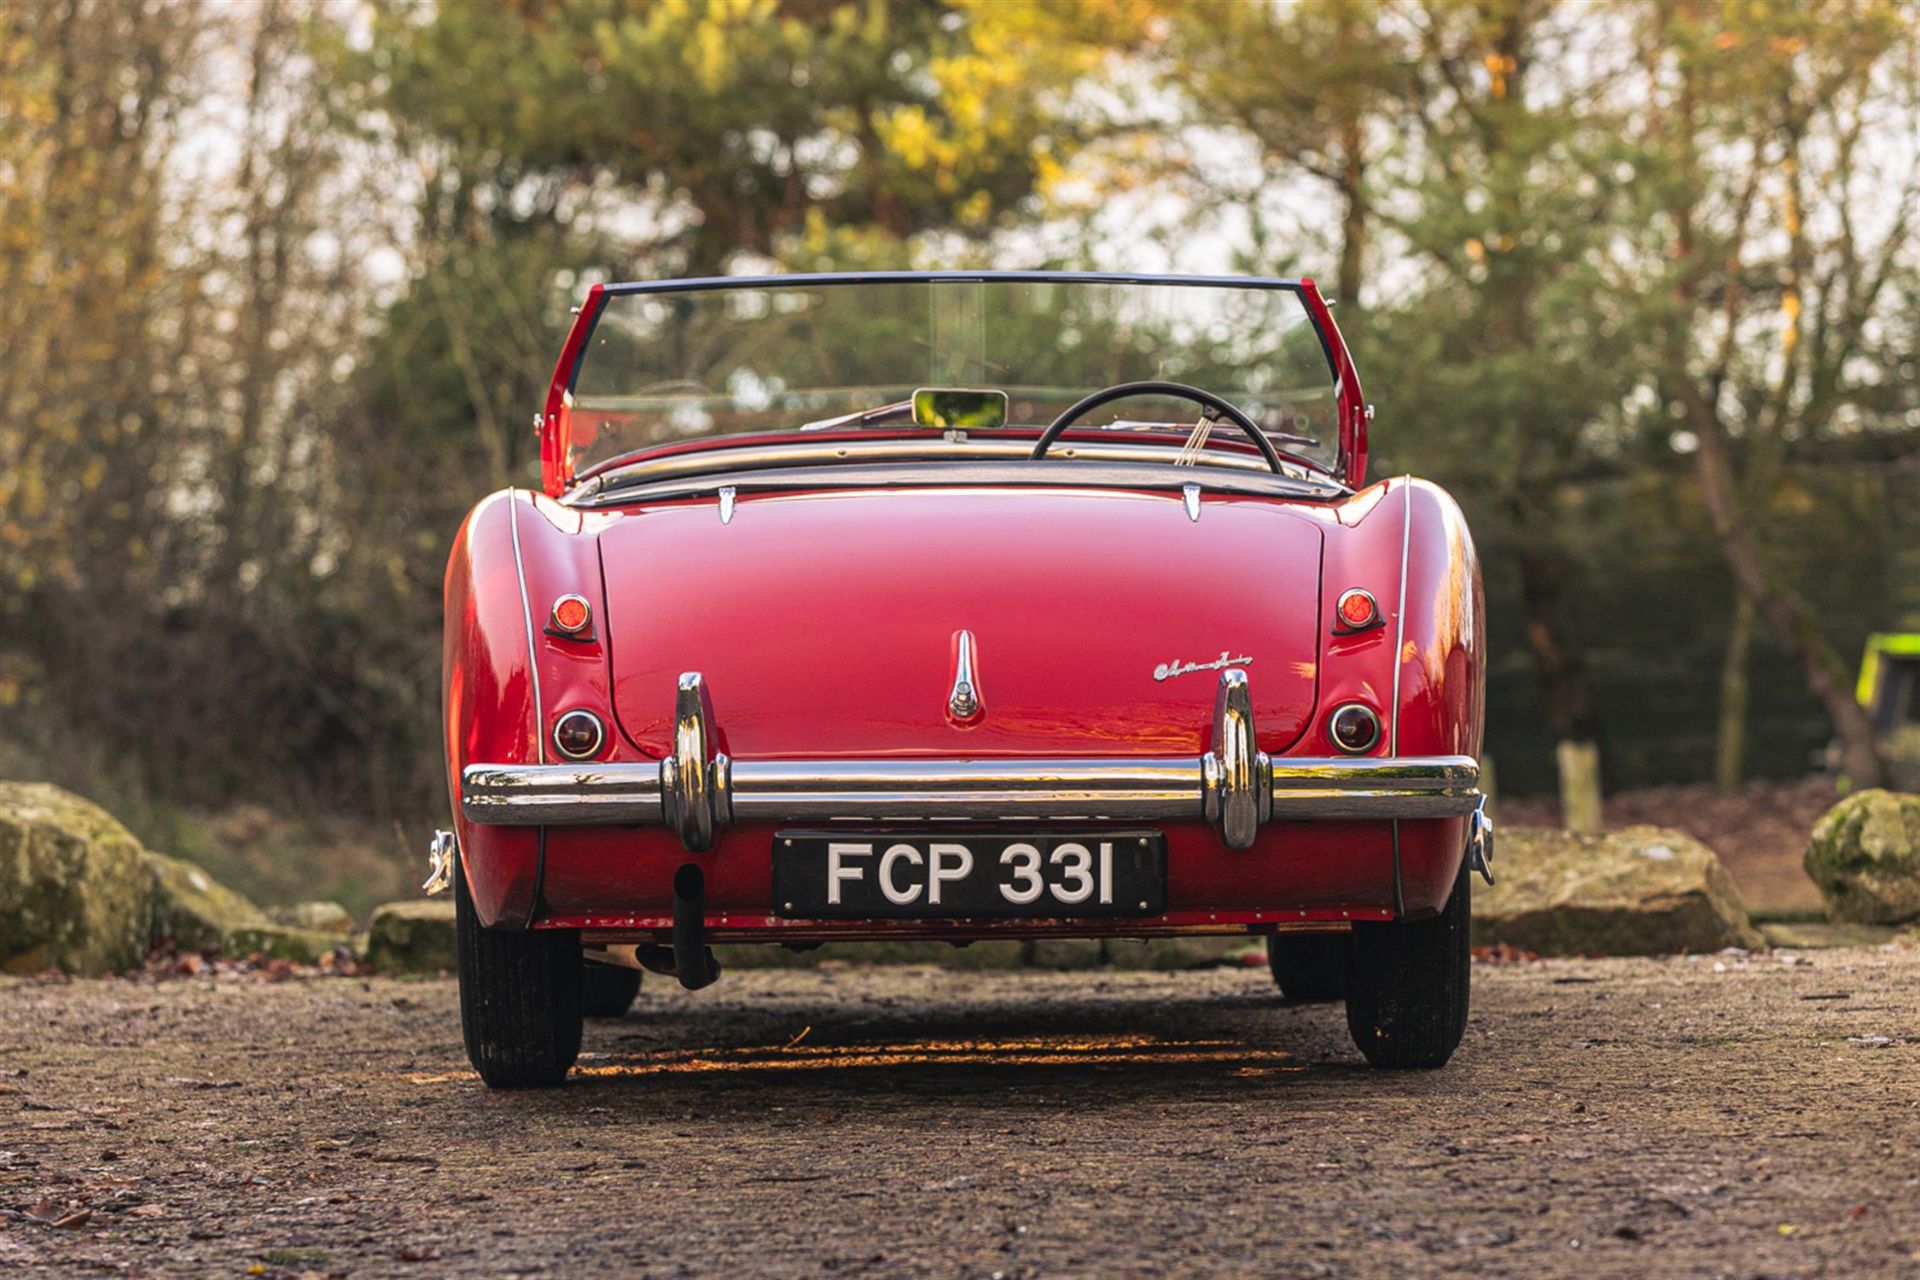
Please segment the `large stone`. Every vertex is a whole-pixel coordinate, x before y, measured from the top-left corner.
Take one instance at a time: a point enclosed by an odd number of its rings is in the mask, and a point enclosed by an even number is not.
[[[235,951],[227,942],[236,931],[271,928],[271,922],[251,900],[215,881],[206,871],[191,862],[143,850],[143,860],[153,881],[152,938],[156,943],[170,939],[180,952]]]
[[[420,973],[452,971],[458,968],[454,903],[448,899],[398,901],[376,908],[371,916],[365,954],[366,962],[377,970]]]
[[[346,907],[331,901],[302,901],[291,906],[270,909],[268,914],[277,923],[291,928],[343,938],[352,934],[354,925],[353,917]]]
[[[105,974],[139,965],[147,953],[154,881],[144,868],[140,843],[119,823],[98,806],[48,784],[0,783],[0,966],[17,973],[51,967],[79,974]]]
[[[1757,926],[1771,948],[1805,950],[1831,948],[1879,946],[1894,942],[1901,935],[1895,927],[1816,921],[1767,921]]]
[[[226,956],[232,958],[264,957],[291,961],[301,964],[315,964],[338,949],[349,946],[347,938],[336,934],[296,928],[272,922],[238,928],[229,931],[222,940],[220,950]]]
[[[1580,835],[1549,829],[1507,828],[1499,833],[1494,867],[1499,882],[1493,888],[1474,883],[1472,937],[1475,945],[1505,944],[1541,955],[1642,955],[1716,951],[1729,946],[1756,948],[1764,946],[1727,871],[1711,849],[1681,832],[1649,826],[1636,826],[1601,835]]]
[[[1820,890],[1830,918],[1837,921],[1892,925],[1920,919],[1920,796],[1874,789],[1856,793],[1841,800],[1815,824],[1804,860],[1805,868]]]

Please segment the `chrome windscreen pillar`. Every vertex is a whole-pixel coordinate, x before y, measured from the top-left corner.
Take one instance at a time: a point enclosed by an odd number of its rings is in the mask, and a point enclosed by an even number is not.
[[[1204,813],[1230,849],[1251,848],[1262,823],[1271,816],[1271,774],[1268,757],[1257,750],[1249,685],[1246,672],[1233,668],[1222,672],[1216,695],[1212,752],[1201,758]]]
[[[731,822],[730,760],[715,750],[714,716],[711,698],[700,672],[681,674],[677,686],[672,755],[660,762],[660,788],[667,824],[676,829],[686,850],[699,852],[711,849],[716,829]]]

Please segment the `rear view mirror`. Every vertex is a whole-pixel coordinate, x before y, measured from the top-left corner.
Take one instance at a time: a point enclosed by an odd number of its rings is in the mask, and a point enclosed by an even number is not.
[[[1005,392],[956,388],[920,388],[912,396],[912,421],[918,426],[942,429],[983,429],[1003,427],[1008,419],[1009,399]]]

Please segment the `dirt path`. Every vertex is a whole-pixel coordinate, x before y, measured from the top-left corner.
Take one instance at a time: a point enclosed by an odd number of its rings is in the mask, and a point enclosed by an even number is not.
[[[1428,1076],[1370,1074],[1349,1047],[1338,1007],[1284,1007],[1262,972],[971,974],[916,968],[744,973],[695,998],[652,984],[628,1019],[589,1025],[586,1075],[558,1093],[491,1095],[464,1069],[451,982],[0,982],[0,1273],[168,1275],[905,1275],[1381,1274],[1842,1276],[1920,1274],[1920,949],[1741,958],[1478,966],[1474,1018],[1454,1067]]]

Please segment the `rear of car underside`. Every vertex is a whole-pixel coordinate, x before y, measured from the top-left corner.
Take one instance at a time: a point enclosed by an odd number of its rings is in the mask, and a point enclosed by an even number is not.
[[[1311,285],[1288,285],[1334,388],[1326,413],[1338,423],[1339,456],[1319,464],[1228,398],[1164,379],[1110,385],[1026,429],[1004,405],[1036,392],[915,393],[907,430],[842,416],[749,443],[617,453],[606,466],[579,457],[571,440],[598,440],[657,406],[646,396],[580,394],[581,352],[609,299],[590,295],[549,398],[547,495],[507,490],[476,507],[456,545],[448,576],[448,760],[456,826],[436,840],[434,881],[455,891],[461,923],[463,1022],[475,1065],[500,1086],[558,1083],[578,1051],[582,1015],[625,1009],[643,969],[698,989],[719,977],[718,941],[809,947],[830,940],[1243,935],[1267,937],[1274,978],[1295,999],[1346,999],[1356,1044],[1378,1066],[1438,1066],[1452,1053],[1466,1021],[1468,873],[1491,873],[1478,763],[1483,625],[1472,545],[1452,500],[1429,484],[1389,479],[1365,488],[1363,407],[1344,347]],[[1124,444],[1084,421],[1098,405],[1132,397],[1190,399],[1202,408],[1197,426],[1128,423]],[[976,415],[965,430],[939,418],[949,404]],[[941,277],[908,283],[942,301]]]

